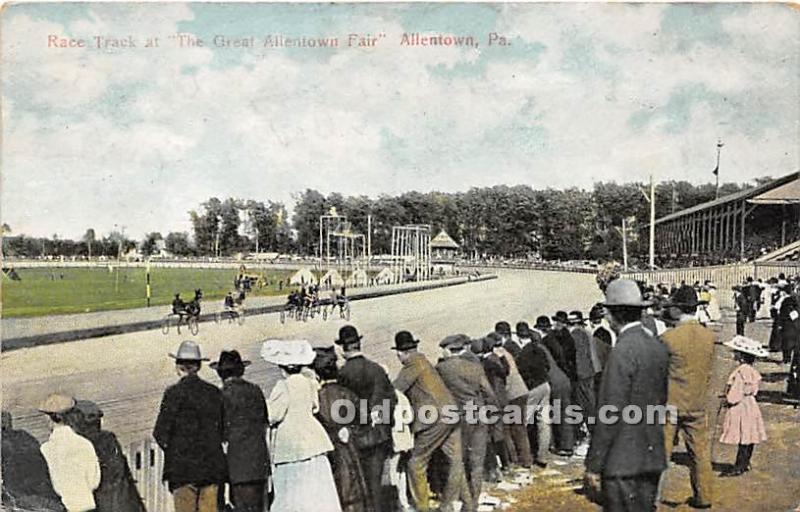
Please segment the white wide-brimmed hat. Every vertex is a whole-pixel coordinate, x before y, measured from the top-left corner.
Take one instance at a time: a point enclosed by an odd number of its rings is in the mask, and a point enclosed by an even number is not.
[[[48,396],[38,407],[38,411],[45,413],[63,413],[72,409],[75,407],[76,403],[75,399],[68,395],[57,393]]]
[[[316,356],[316,354],[307,340],[291,340],[269,339],[264,342],[260,353],[261,357],[266,361],[270,363],[282,366],[297,365],[307,365],[311,364]]]
[[[181,343],[176,353],[170,353],[169,356],[176,360],[197,361],[209,361],[209,358],[202,358],[200,347],[194,341],[188,340]]]
[[[769,351],[762,346],[760,342],[740,335],[738,335],[729,341],[723,344],[723,345],[736,351],[745,353],[764,358],[769,357]]]

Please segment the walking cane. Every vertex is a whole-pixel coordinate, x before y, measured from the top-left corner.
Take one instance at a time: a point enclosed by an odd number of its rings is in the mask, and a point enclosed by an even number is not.
[[[718,422],[719,416],[722,410],[725,406],[727,402],[726,395],[719,395],[718,397],[720,400],[719,406],[716,413],[714,423],[713,433],[711,441],[711,461],[713,464],[715,452],[715,449],[718,443],[718,437],[717,439],[718,429]]]

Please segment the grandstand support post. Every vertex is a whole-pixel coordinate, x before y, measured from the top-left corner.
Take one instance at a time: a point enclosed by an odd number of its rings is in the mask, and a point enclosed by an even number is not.
[[[650,204],[650,220],[649,243],[649,266],[651,270],[655,270],[655,192],[654,177],[652,173],[650,176],[650,196],[649,200]]]
[[[745,249],[745,229],[746,211],[746,207],[745,200],[742,200],[741,205],[740,235],[740,261],[744,261]]]

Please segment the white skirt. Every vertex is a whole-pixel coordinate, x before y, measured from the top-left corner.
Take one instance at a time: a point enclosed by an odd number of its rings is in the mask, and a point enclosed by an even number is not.
[[[275,498],[270,511],[275,512],[304,512],[308,511],[323,512],[342,512],[329,461],[327,455],[323,454],[312,458],[296,462],[278,464],[274,466],[273,485]]]

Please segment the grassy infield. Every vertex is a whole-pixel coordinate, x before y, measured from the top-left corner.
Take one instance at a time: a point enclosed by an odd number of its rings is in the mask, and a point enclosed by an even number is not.
[[[2,317],[26,317],[146,307],[146,276],[144,268],[119,268],[110,272],[105,268],[38,268],[17,270],[22,281],[13,281],[2,276]],[[180,294],[185,301],[192,299],[194,288],[202,288],[205,300],[217,300],[233,289],[233,281],[238,271],[234,269],[207,269],[151,268],[151,306],[171,304],[175,292]],[[252,294],[264,296],[289,293],[284,290],[279,291],[279,281],[283,280],[285,286],[294,270],[272,270],[263,272],[270,286],[253,290]],[[248,274],[262,273],[248,269]]]

